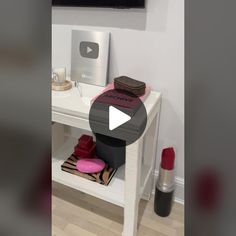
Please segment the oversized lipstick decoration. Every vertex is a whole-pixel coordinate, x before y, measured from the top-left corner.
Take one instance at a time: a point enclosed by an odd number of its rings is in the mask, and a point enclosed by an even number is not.
[[[158,182],[157,180],[155,195],[154,211],[160,216],[165,217],[169,215],[171,211],[175,186],[174,175],[174,167],[175,153],[173,147],[169,148],[163,149],[162,154],[161,165],[160,163]]]

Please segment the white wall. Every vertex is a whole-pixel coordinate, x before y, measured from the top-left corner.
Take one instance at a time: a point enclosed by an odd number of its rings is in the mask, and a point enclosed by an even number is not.
[[[52,13],[53,31],[52,35],[53,41],[52,45],[53,51],[53,66],[67,66],[68,70],[70,69],[70,55],[71,29],[92,29],[110,31],[111,37],[110,80],[119,75],[127,75],[139,80],[143,80],[154,89],[163,93],[163,99],[159,135],[159,141],[157,153],[158,163],[161,151],[164,147],[170,146],[174,146],[176,151],[176,170],[177,178],[183,185],[184,173],[184,0],[147,0],[147,6],[145,10],[126,10],[104,9],[70,8],[54,8]]]

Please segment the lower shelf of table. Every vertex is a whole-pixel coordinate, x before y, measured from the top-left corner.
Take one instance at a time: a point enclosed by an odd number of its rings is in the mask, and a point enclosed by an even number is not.
[[[52,161],[52,180],[59,183],[70,187],[101,199],[122,207],[124,207],[124,202],[125,180],[125,165],[119,168],[114,176],[108,186],[105,186],[78,176],[65,172],[61,170],[61,166],[63,163],[69,156],[73,152],[73,148],[77,140],[72,138],[68,139],[63,146],[53,154]],[[147,166],[142,166],[142,174],[141,181],[140,194],[142,194],[150,172],[150,168],[146,167]]]

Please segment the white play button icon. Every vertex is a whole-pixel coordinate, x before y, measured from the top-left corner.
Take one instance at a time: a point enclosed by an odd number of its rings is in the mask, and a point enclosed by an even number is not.
[[[132,94],[124,93],[118,90],[113,89],[102,93],[92,102],[89,113],[89,121],[90,127],[93,133],[99,141],[105,144],[106,148],[113,147],[122,147],[127,146],[133,143],[139,139],[142,135],[146,127],[147,121],[147,114],[145,106],[140,99]]]
[[[112,106],[109,106],[109,130],[113,130],[125,123],[129,121],[130,119],[131,121],[131,117],[123,112]]]
[[[87,47],[87,53],[89,53],[93,51],[90,47]]]

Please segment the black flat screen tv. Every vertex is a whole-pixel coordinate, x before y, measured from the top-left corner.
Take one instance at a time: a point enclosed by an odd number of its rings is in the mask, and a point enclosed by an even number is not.
[[[145,0],[52,0],[52,5],[55,6],[71,6],[90,7],[102,7],[121,8],[144,8],[145,6]]]

